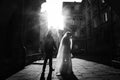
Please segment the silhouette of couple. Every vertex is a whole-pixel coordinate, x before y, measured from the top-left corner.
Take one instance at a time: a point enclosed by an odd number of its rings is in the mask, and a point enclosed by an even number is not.
[[[57,76],[71,75],[71,74],[73,75],[72,67],[71,54],[72,44],[72,40],[71,36],[72,36],[70,32],[68,30],[63,36],[60,42],[60,43],[57,56],[56,61],[55,68],[55,72]],[[44,63],[43,67],[42,76],[44,76],[45,69],[48,58],[49,60],[49,71],[52,75],[52,71],[54,70],[52,67],[52,58],[53,52],[56,48],[57,49],[55,44],[54,41],[53,37],[52,36],[50,31],[47,36],[46,37],[46,38],[44,46],[45,54],[46,54],[45,57]],[[49,78],[49,75],[48,76]]]

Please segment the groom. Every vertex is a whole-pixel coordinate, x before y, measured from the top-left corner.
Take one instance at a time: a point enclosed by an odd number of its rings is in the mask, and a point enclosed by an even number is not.
[[[45,57],[44,62],[43,69],[42,73],[46,72],[45,71],[47,60],[49,60],[49,71],[53,71],[54,69],[52,67],[52,61],[53,53],[57,48],[55,44],[54,40],[52,36],[52,32],[50,31],[49,31],[46,37],[44,47]]]

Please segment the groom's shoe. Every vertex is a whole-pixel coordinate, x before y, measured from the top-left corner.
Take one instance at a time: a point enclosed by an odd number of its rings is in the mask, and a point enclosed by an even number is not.
[[[57,72],[56,75],[59,76],[62,74],[59,72]]]

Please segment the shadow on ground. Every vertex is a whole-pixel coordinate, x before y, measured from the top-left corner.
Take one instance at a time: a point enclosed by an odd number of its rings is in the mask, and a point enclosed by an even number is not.
[[[47,80],[52,80],[52,71],[49,71],[47,78]],[[41,75],[40,80],[46,80],[45,77],[45,73],[41,73]]]
[[[76,76],[73,74],[70,75],[64,74],[57,76],[57,80],[78,80]],[[44,79],[47,77],[45,77],[45,73],[41,73],[41,75],[40,80],[52,80],[52,71],[49,71],[47,78],[48,79]]]
[[[69,75],[65,75],[57,76],[58,80],[78,80],[76,76],[73,74]]]

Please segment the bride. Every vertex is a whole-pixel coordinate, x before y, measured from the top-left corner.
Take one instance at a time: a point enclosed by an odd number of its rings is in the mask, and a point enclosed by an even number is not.
[[[56,68],[55,69],[56,75],[57,75],[68,74],[66,75],[72,74],[72,67],[71,54],[70,52],[72,48],[72,41],[71,34],[68,30],[63,36],[61,40],[60,45],[58,51],[57,59],[56,64]]]

